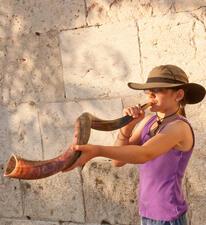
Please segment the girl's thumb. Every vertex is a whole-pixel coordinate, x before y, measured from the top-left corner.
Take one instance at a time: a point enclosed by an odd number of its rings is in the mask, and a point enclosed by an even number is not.
[[[74,148],[74,150],[80,150],[80,146],[79,145],[75,145]]]

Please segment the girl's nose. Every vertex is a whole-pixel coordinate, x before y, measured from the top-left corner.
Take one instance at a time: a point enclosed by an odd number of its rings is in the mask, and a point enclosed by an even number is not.
[[[149,97],[155,98],[156,96],[156,94],[154,92],[150,91],[148,93]]]
[[[147,96],[148,100],[151,102],[157,101],[156,100],[156,94],[152,92],[150,92]]]

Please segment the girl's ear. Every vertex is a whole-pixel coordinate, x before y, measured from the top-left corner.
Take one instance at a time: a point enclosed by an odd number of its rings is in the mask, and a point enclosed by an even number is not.
[[[176,93],[177,93],[176,97],[176,101],[179,101],[177,102],[181,101],[184,97],[184,90],[183,89],[179,89]]]

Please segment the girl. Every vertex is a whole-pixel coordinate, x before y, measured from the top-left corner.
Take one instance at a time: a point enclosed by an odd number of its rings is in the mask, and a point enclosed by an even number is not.
[[[205,88],[199,84],[189,83],[188,78],[184,71],[178,67],[173,65],[161,65],[153,69],[149,74],[146,83],[141,84],[137,83],[127,83],[130,88],[138,90],[144,90],[149,102],[151,102],[150,110],[155,113],[153,116],[146,116],[139,106],[128,107],[123,110],[123,114],[133,116],[134,119],[127,125],[119,130],[114,146],[88,145],[71,145],[73,151],[81,151],[82,153],[80,157],[73,166],[65,171],[73,170],[75,167],[84,165],[87,161],[95,157],[101,156],[111,158],[114,166],[122,166],[127,163],[135,164],[139,164],[139,175],[140,179],[139,184],[139,213],[141,217],[141,225],[187,225],[186,212],[188,207],[183,195],[181,184],[187,164],[191,156],[194,145],[194,135],[193,130],[185,115],[184,108],[185,104],[194,104],[199,102],[205,97]],[[138,127],[134,128],[138,122]]]

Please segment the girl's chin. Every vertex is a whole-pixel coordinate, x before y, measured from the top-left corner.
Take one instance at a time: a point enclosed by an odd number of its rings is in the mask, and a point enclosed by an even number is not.
[[[157,105],[153,105],[150,107],[150,111],[154,112],[158,111],[159,107]]]
[[[150,109],[151,112],[157,112],[157,109]]]

